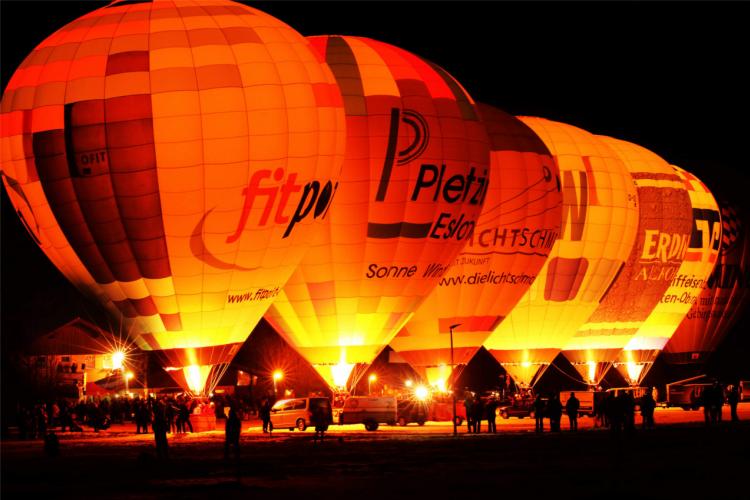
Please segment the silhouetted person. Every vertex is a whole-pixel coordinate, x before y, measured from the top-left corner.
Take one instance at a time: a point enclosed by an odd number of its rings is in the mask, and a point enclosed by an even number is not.
[[[163,400],[159,400],[154,407],[154,414],[152,427],[154,432],[157,457],[163,459],[168,459],[168,443],[167,438],[168,424],[166,414],[166,402]]]
[[[730,407],[731,413],[731,421],[735,422],[739,421],[737,410],[738,405],[740,398],[739,384],[734,383],[731,387],[728,393],[727,397],[727,401]]]
[[[567,400],[565,408],[569,421],[570,431],[577,431],[578,427],[578,413],[580,406],[580,401],[576,398],[574,393],[572,391],[568,400]]]
[[[558,432],[560,431],[560,425],[562,414],[562,405],[559,398],[559,395],[555,394],[550,398],[548,405],[548,412],[550,420],[550,430]]]
[[[623,425],[623,411],[622,398],[614,393],[616,392],[609,392],[606,401],[606,405],[607,419],[609,423],[610,429],[613,435],[618,435],[621,433]]]
[[[473,410],[474,402],[471,395],[467,395],[465,398],[464,403],[467,425],[467,430],[469,433],[474,432],[474,412]]]
[[[706,385],[701,393],[700,399],[703,409],[705,425],[709,426],[711,422],[711,412],[713,397],[712,393],[713,391],[712,387]]]
[[[484,409],[484,405],[478,393],[472,404],[472,409],[473,433],[481,433],[481,423],[483,415]]]
[[[654,428],[654,412],[656,405],[656,403],[649,388],[640,400],[640,409],[642,420],[642,428],[647,429]]]
[[[486,410],[488,425],[488,433],[496,433],[496,412],[498,405],[497,400],[493,397],[487,402],[486,406]]]
[[[635,430],[635,400],[633,394],[629,391],[625,391],[619,396],[621,399],[621,407],[624,429],[628,434]]]
[[[236,460],[239,458],[240,450],[240,445],[241,421],[235,409],[236,403],[231,405],[226,419],[225,428],[225,446],[224,453],[225,459],[229,459],[229,450],[231,446]]]
[[[534,409],[535,417],[535,426],[536,432],[543,433],[544,425],[544,419],[546,407],[545,401],[542,399],[541,394],[537,394],[536,398],[532,405]]]
[[[594,395],[595,427],[607,427],[609,424],[607,416],[607,393],[602,391],[597,391]]]
[[[192,433],[194,433],[190,419],[190,410],[187,402],[183,401],[178,405],[178,418],[184,433],[187,432],[188,427],[190,431]]]
[[[175,434],[177,429],[176,422],[176,416],[179,412],[179,408],[173,405],[171,401],[167,400],[165,408],[165,416],[167,421],[168,427],[168,433]]]
[[[711,409],[711,419],[713,423],[720,423],[722,420],[722,409],[724,402],[724,396],[723,387],[717,382],[715,382],[712,388]]]
[[[263,432],[269,432],[273,428],[270,424],[270,412],[271,406],[269,398],[264,398],[261,403],[259,410],[260,417],[262,422]]]
[[[319,437],[321,441],[324,439],[324,434],[328,427],[328,412],[326,411],[326,407],[319,403],[315,408],[312,413],[312,423],[315,428],[315,434],[314,439],[316,442]]]

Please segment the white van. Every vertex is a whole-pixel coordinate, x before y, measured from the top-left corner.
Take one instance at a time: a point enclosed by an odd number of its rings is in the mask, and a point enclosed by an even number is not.
[[[329,399],[322,397],[309,397],[305,398],[284,399],[276,402],[271,409],[270,418],[271,429],[280,429],[287,428],[290,430],[298,429],[303,432],[308,426],[315,425],[314,418],[314,413],[320,406],[324,409],[325,421],[324,425],[327,429],[328,424],[332,423],[331,406]]]
[[[344,405],[339,414],[338,423],[342,425],[348,424],[363,423],[367,431],[376,431],[380,423],[386,423],[394,426],[398,419],[397,414],[397,402],[395,397],[350,396],[344,403]]]

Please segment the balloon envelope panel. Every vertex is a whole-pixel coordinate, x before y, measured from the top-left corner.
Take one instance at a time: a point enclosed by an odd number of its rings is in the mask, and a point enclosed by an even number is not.
[[[522,121],[538,134],[552,153],[561,173],[563,200],[561,237],[556,242],[547,261],[531,287],[508,316],[485,342],[485,346],[502,364],[521,366],[514,371],[528,380],[516,380],[524,385],[530,383],[539,367],[547,366],[595,309],[633,247],[637,226],[637,194],[631,178],[619,157],[596,136],[573,126],[542,119],[521,117]]]
[[[473,232],[489,183],[489,148],[485,132],[471,98],[452,77],[442,69],[396,47],[363,38],[331,36],[310,38],[331,68],[340,85],[347,114],[347,152],[336,200],[328,212],[326,228],[267,314],[269,320],[291,345],[312,363],[332,386],[330,366],[371,362],[404,323],[444,273]]]
[[[330,201],[343,156],[345,125],[341,96],[329,70],[318,59],[306,40],[285,24],[257,10],[233,2],[208,0],[192,2],[116,2],[80,18],[51,35],[30,54],[10,80],[2,101],[2,141],[4,181],[13,202],[35,240],[66,277],[125,321],[141,349],[160,350],[173,368],[227,363],[253,328],[301,258],[323,211],[317,207]]]
[[[518,119],[490,106],[480,104],[479,108],[490,139],[491,159],[491,173],[488,195],[473,236],[436,287],[389,345],[414,367],[435,367],[451,365],[450,325],[460,324],[453,332],[453,363],[466,365],[496,327],[509,313],[533,282],[555,243],[560,231],[562,200],[559,170],[547,148],[535,133]],[[448,380],[440,373],[438,380]]]

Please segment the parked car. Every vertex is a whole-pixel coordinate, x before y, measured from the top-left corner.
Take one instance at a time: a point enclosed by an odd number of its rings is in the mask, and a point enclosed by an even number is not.
[[[503,406],[498,407],[498,415],[505,419],[509,419],[511,417],[524,418],[526,417],[535,418],[534,399],[528,398],[520,398],[513,401],[511,405]],[[548,398],[542,398],[546,405]]]
[[[298,429],[303,432],[309,426],[314,424],[314,419],[313,415],[318,408],[322,407],[326,422],[326,426],[333,422],[330,402],[328,398],[320,397],[310,397],[306,398],[283,399],[276,402],[271,409],[271,429],[278,428],[287,428],[290,430]]]

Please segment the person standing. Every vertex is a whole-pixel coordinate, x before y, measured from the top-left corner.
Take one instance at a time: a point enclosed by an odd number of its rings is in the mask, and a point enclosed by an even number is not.
[[[320,437],[321,443],[324,438],[324,433],[328,428],[330,417],[329,406],[319,403],[314,409],[312,413],[312,423],[315,428],[315,433],[314,440],[317,441]]]
[[[235,459],[239,459],[240,449],[240,445],[241,421],[236,410],[236,403],[231,403],[228,414],[226,418],[225,429],[225,446],[224,453],[225,459],[229,459],[229,451],[230,447],[233,448]]]
[[[544,416],[546,408],[545,401],[542,399],[541,394],[537,394],[536,398],[532,404],[534,410],[536,426],[536,432],[542,433],[544,428]]]
[[[474,416],[473,405],[474,405],[472,397],[470,393],[465,396],[464,403],[467,425],[467,432],[469,433],[473,432],[474,428]]]
[[[737,412],[737,409],[740,398],[739,384],[734,383],[730,388],[728,394],[727,400],[730,407],[731,415],[731,422],[738,422],[739,420]]]
[[[571,431],[577,431],[578,427],[577,421],[578,419],[578,413],[580,406],[580,401],[578,400],[573,392],[571,392],[565,408],[566,409],[566,413],[569,419],[569,425]]]
[[[270,423],[270,411],[271,407],[270,402],[268,398],[264,398],[261,402],[259,412],[263,427],[263,433],[269,432],[272,427]]]
[[[711,422],[711,413],[713,397],[712,394],[712,386],[705,386],[701,392],[700,401],[703,407],[705,425],[709,426]]]
[[[166,413],[166,398],[163,398],[154,405],[154,413],[152,425],[153,431],[154,433],[157,457],[161,459],[168,459],[168,443],[167,439],[168,423]]]
[[[562,413],[562,405],[559,398],[559,394],[554,394],[550,399],[548,406],[548,410],[550,421],[550,430],[558,432],[560,431],[560,425]]]
[[[481,423],[483,416],[484,409],[484,405],[479,394],[477,393],[474,400],[472,404],[472,411],[473,415],[472,419],[473,423],[473,433],[481,433]]]
[[[192,433],[194,433],[190,419],[190,410],[187,402],[183,400],[178,406],[178,418],[182,425],[183,432],[187,432],[188,427],[190,431]]]
[[[488,433],[496,433],[496,413],[498,405],[497,398],[493,397],[488,400],[486,407],[486,411],[488,424]]]
[[[621,403],[621,407],[624,430],[628,433],[632,433],[635,428],[635,400],[631,391],[623,391],[620,397],[622,398]]]
[[[718,381],[714,383],[712,391],[713,398],[712,411],[712,421],[717,424],[722,422],[722,415],[723,405],[725,401],[724,394],[724,388]]]
[[[654,428],[654,412],[656,405],[656,403],[652,395],[652,391],[650,389],[641,397],[640,404],[640,409],[642,420],[642,429],[650,429]]]

